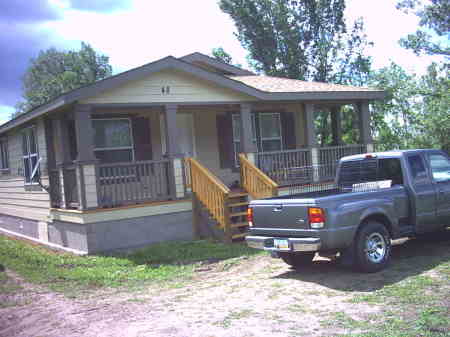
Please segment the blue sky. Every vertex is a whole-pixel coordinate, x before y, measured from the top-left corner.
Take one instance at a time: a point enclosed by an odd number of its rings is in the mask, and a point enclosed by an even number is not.
[[[53,46],[59,49],[78,49],[81,41],[86,41],[99,51],[109,56],[114,74],[152,61],[170,55],[177,57],[196,51],[209,54],[212,48],[221,46],[234,57],[236,62],[245,65],[246,52],[240,45],[233,33],[235,29],[232,21],[228,16],[220,11],[216,0],[80,0],[11,0],[0,2],[0,73],[2,77],[0,84],[0,123],[8,119],[21,95],[20,81],[31,57],[35,57],[39,51]],[[412,72],[421,72],[430,61],[427,57],[418,57],[398,46],[399,38],[415,31],[418,20],[414,15],[407,15],[394,8],[396,0],[381,0],[373,1],[347,0],[346,16],[349,23],[361,15],[364,19],[368,38],[376,44],[368,53],[373,56],[375,68],[386,66],[393,60]]]

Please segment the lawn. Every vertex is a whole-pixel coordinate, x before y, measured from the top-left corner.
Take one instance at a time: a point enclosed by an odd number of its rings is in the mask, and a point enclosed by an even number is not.
[[[202,265],[213,263],[220,263],[225,266],[238,258],[259,254],[259,251],[249,248],[243,244],[228,245],[206,241],[172,242],[153,245],[130,254],[117,254],[109,256],[78,256],[70,254],[51,251],[42,247],[5,237],[0,235],[0,264],[14,271],[26,280],[48,286],[51,290],[67,292],[75,289],[84,290],[94,288],[123,286],[130,287],[147,282],[158,281],[169,281],[182,282],[193,277],[195,269]]]

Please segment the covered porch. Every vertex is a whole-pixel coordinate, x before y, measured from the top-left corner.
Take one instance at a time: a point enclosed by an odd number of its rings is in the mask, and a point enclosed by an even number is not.
[[[64,112],[57,112],[49,124],[49,142],[51,149],[48,163],[50,180],[52,207],[85,210],[120,207],[137,204],[177,200],[188,198],[190,193],[190,169],[185,163],[185,158],[195,158],[227,187],[242,186],[242,175],[238,153],[244,153],[251,164],[257,167],[280,186],[303,184],[332,179],[337,162],[342,156],[372,151],[373,147],[369,127],[369,101],[337,102],[282,103],[278,102],[250,103],[246,102],[194,104],[179,103],[167,104],[78,104]],[[342,137],[341,120],[344,106],[349,106],[357,116],[358,144],[344,144]],[[317,134],[314,119],[315,114],[319,109],[328,111],[331,124],[330,137],[333,145],[321,146],[321,136]]]

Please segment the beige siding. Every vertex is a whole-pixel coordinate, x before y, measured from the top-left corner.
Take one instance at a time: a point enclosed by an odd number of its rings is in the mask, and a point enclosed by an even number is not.
[[[7,133],[9,162],[10,170],[9,174],[4,174],[0,176],[0,214],[4,214],[38,220],[45,220],[49,212],[50,201],[48,193],[44,191],[25,191],[24,178],[19,174],[23,171],[22,148],[22,138],[21,129],[15,129]],[[41,159],[42,184],[48,185],[47,168],[47,153],[44,123],[41,118],[34,123],[36,127],[36,133],[39,155]]]
[[[164,70],[140,80],[130,82],[120,87],[105,92],[93,97],[83,100],[82,103],[139,103],[162,102],[226,102],[247,101],[256,100],[251,97],[197,78],[193,76],[179,71],[171,70]],[[162,88],[170,87],[170,93],[162,94]]]

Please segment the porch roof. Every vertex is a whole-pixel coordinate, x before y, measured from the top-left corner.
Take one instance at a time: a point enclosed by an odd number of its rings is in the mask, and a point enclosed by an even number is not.
[[[332,100],[369,100],[382,99],[385,95],[384,91],[364,88],[314,82],[308,82],[282,78],[255,75],[248,71],[221,62],[208,56],[199,53],[195,53],[179,58],[169,56],[159,60],[74,90],[57,97],[49,102],[15,118],[0,126],[0,134],[20,125],[30,120],[48,113],[65,107],[108,90],[113,89],[131,81],[135,81],[160,71],[167,69],[177,70],[217,85],[246,95],[257,101],[291,101]]]
[[[297,93],[301,92],[305,93],[320,92],[324,93],[329,92],[380,92],[380,90],[363,87],[333,84],[332,83],[304,81],[279,77],[265,76],[259,75],[261,76],[228,76],[229,78],[243,83],[254,88],[265,92],[278,93]]]

